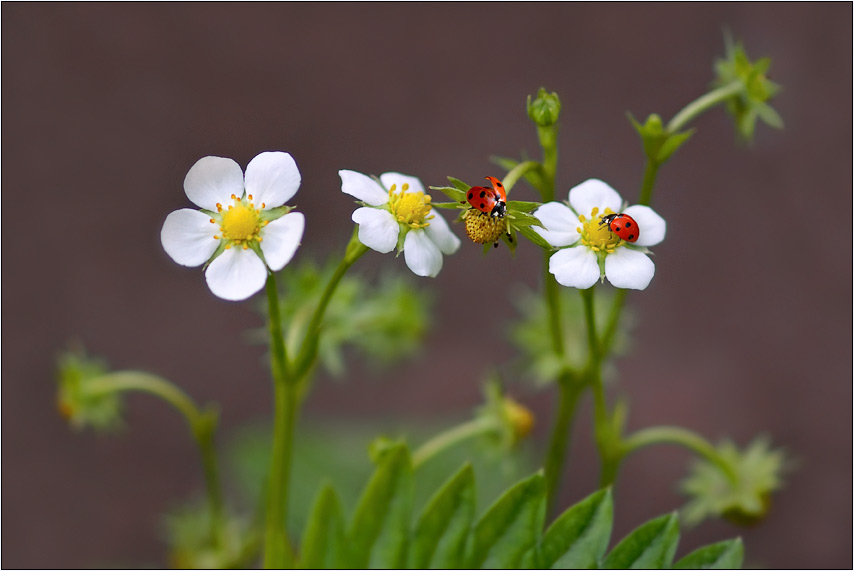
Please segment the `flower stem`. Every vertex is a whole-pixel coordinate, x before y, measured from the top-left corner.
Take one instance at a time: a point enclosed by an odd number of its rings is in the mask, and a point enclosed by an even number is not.
[[[211,519],[211,539],[214,545],[218,544],[221,538],[223,510],[223,505],[214,440],[218,419],[214,408],[202,411],[187,394],[171,382],[152,374],[138,371],[120,371],[104,375],[87,383],[87,392],[94,396],[101,394],[116,393],[126,391],[140,391],[156,396],[175,407],[186,419],[201,456]]]
[[[658,444],[674,444],[682,446],[705,458],[719,467],[733,483],[737,482],[737,475],[734,471],[732,466],[723,459],[712,445],[702,437],[692,431],[680,427],[660,426],[639,430],[622,441],[622,453],[627,455],[643,447]]]
[[[572,425],[578,402],[585,388],[576,384],[571,376],[567,374],[562,376],[558,385],[559,395],[556,414],[545,463],[546,508],[549,514],[553,514],[556,508],[565,461],[568,450]]]
[[[666,130],[670,133],[676,133],[691,121],[704,112],[718,104],[724,102],[744,89],[743,85],[741,81],[735,81],[707,93],[690,103],[686,106],[673,117],[667,125]]]
[[[652,160],[648,158],[646,164],[642,184],[638,201],[638,204],[643,205],[649,205],[651,201],[653,191],[657,176],[661,163]]]
[[[543,127],[539,125],[537,128],[539,141],[543,151],[542,169],[543,171],[543,187],[540,189],[543,202],[548,202],[554,200],[554,193],[557,164],[557,124]]]
[[[435,436],[420,446],[412,455],[412,467],[417,468],[439,453],[468,439],[492,432],[500,431],[502,427],[494,418],[480,417],[454,427]]]

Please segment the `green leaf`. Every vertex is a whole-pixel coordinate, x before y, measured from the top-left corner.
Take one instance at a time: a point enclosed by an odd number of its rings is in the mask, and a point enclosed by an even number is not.
[[[536,245],[547,250],[551,250],[554,248],[547,241],[530,227],[519,227],[518,230],[520,234],[521,234]]]
[[[465,546],[474,517],[475,503],[475,489],[474,474],[471,464],[466,464],[434,495],[425,508],[416,525],[410,556],[410,569],[435,568],[458,568],[464,565]]]
[[[340,502],[337,494],[332,485],[327,483],[318,494],[303,536],[298,566],[302,569],[329,569],[338,567],[340,559],[342,558],[345,545],[344,540],[344,525]]]
[[[610,539],[613,516],[613,502],[610,488],[596,492],[567,510],[549,527],[542,540],[540,566],[544,568],[563,569],[595,569],[598,562],[604,554]]]
[[[452,185],[452,186],[461,191],[465,193],[472,187],[461,180],[448,176],[448,180]]]
[[[744,552],[743,544],[740,538],[730,540],[724,541],[699,548],[678,561],[674,566],[675,569],[741,569]]]
[[[463,209],[467,207],[463,206],[458,202],[431,202],[431,206],[436,208],[449,209]]]
[[[678,516],[674,513],[656,518],[638,527],[622,540],[611,552],[602,564],[603,569],[661,569],[669,567],[678,543],[679,537]]]
[[[466,202],[466,191],[469,189],[463,190],[453,187],[437,187],[431,186],[429,190],[436,190],[442,192],[452,200],[458,202]]]
[[[536,202],[524,201],[507,201],[507,209],[516,211],[521,212],[529,212],[541,206],[541,203]]]
[[[526,553],[534,546],[542,528],[545,511],[543,476],[540,472],[515,485],[503,494],[487,511],[475,525],[469,567],[490,569],[518,567]]]
[[[660,164],[664,162],[693,135],[696,129],[692,129],[679,133],[675,133],[667,137],[661,145],[657,153],[656,159]]]
[[[412,483],[412,469],[408,451],[402,444],[385,451],[361,497],[352,520],[348,536],[349,557],[346,566],[356,568],[400,568],[405,564],[413,492]]]
[[[508,214],[507,216],[513,226],[519,228],[533,226],[544,228],[539,219],[532,215],[522,212],[513,212],[512,214]]]

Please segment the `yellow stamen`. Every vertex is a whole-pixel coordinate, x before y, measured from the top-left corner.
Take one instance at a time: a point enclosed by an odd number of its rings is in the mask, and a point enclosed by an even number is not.
[[[407,225],[411,228],[424,228],[429,226],[429,221],[435,216],[430,213],[432,209],[431,202],[431,197],[423,192],[405,192],[409,189],[409,185],[404,183],[400,192],[396,191],[396,184],[393,184],[389,192],[389,205],[390,211],[395,218],[399,222]]]

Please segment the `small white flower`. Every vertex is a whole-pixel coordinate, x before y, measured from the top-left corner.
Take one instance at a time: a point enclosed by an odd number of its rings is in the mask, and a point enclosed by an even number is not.
[[[665,238],[666,224],[663,218],[647,206],[636,205],[625,208],[618,192],[601,180],[590,179],[570,189],[568,207],[565,203],[551,202],[542,205],[534,213],[545,228],[532,227],[550,244],[561,249],[550,257],[549,270],[561,285],[583,289],[593,286],[597,280],[606,278],[614,287],[641,290],[647,287],[655,273],[654,263],[647,255],[647,247],[660,243]],[[601,224],[603,215],[626,213],[635,220],[640,230],[637,240],[633,244],[622,240],[605,225]]]
[[[186,196],[202,210],[182,209],[168,214],[161,231],[161,242],[168,255],[179,264],[192,267],[207,263],[206,280],[212,292],[220,298],[234,301],[246,299],[264,287],[268,271],[278,271],[291,260],[302,238],[305,221],[302,213],[290,212],[290,207],[283,206],[298,190],[302,178],[293,157],[286,152],[263,152],[251,160],[244,174],[237,162],[227,158],[208,156],[196,162],[185,177],[184,188]]]
[[[431,197],[427,195],[421,182],[416,178],[392,172],[381,175],[379,180],[351,170],[339,170],[342,183],[342,192],[353,196],[366,205],[354,211],[351,219],[359,225],[358,236],[363,245],[381,253],[387,253],[397,248],[398,252],[403,252],[407,266],[418,276],[435,277],[443,266],[443,255],[451,255],[459,249],[460,241],[451,231],[447,223],[441,215],[432,211]]]

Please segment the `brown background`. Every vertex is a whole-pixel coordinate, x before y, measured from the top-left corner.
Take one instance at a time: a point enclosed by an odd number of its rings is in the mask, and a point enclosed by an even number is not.
[[[715,439],[728,434],[741,443],[764,431],[801,461],[764,525],[745,531],[714,521],[687,533],[679,550],[742,533],[751,565],[775,567],[849,567],[852,563],[852,400],[851,335],[852,9],[850,4],[534,5],[41,5],[2,4],[4,302],[2,567],[165,564],[158,514],[200,486],[197,460],[180,420],[162,404],[142,397],[130,399],[123,438],[74,435],[54,412],[53,357],[75,335],[118,368],[145,367],[177,381],[199,400],[222,402],[226,431],[271,409],[261,347],[244,348],[239,334],[259,321],[248,305],[222,302],[207,291],[201,271],[179,268],[162,252],[158,231],[167,212],[189,205],[180,185],[192,162],[209,153],[234,158],[243,166],[259,151],[281,148],[295,155],[304,180],[296,201],[308,220],[300,256],[325,255],[344,246],[353,201],[339,192],[339,167],[377,174],[396,169],[437,185],[449,174],[472,182],[493,171],[487,157],[537,151],[523,101],[542,84],[560,93],[563,104],[558,192],[591,176],[604,178],[630,200],[636,198],[643,165],[639,144],[623,113],[661,113],[666,119],[706,89],[725,25],[745,41],[751,57],[773,56],[772,78],[786,86],[775,105],[787,123],[783,133],[760,127],[753,149],[735,144],[730,120],[719,109],[699,119],[695,138],[662,170],[654,206],[669,221],[668,238],[654,253],[658,273],[647,291],[629,297],[640,321],[633,353],[620,361],[621,387],[632,400],[631,429],[663,422],[684,425]],[[472,336],[490,335],[502,348],[512,305],[477,319],[463,319],[476,292],[491,287],[504,300],[517,280],[536,287],[541,256],[527,243],[513,260],[503,250],[484,259],[475,246],[452,256],[435,282],[438,314],[422,358],[379,379],[353,378],[340,385],[321,378],[308,406],[308,417],[365,418],[395,413],[421,419],[465,411],[480,401],[478,380],[484,368],[459,349]],[[683,451],[663,448],[646,451],[626,463],[619,491],[616,535],[681,503],[674,487],[689,458]],[[585,411],[576,434],[572,477],[563,497],[565,505],[592,490],[597,473]],[[551,413],[551,393],[518,391],[539,416],[542,435]],[[403,267],[403,260],[371,253],[362,267]]]

